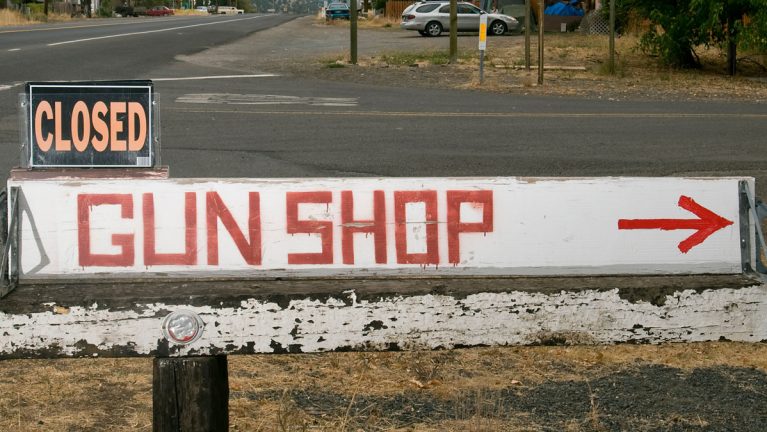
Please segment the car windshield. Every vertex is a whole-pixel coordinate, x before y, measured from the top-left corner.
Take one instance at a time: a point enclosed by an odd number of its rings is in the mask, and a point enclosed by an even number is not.
[[[328,9],[348,9],[348,5],[344,3],[333,3],[328,6]]]

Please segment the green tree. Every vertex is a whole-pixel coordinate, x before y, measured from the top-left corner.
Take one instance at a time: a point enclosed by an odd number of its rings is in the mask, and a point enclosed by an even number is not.
[[[683,68],[701,67],[700,60],[695,51],[696,46],[719,46],[728,53],[729,72],[733,75],[736,71],[737,50],[739,45],[753,49],[763,49],[767,47],[766,18],[767,20],[767,0],[623,0],[626,6],[638,12],[639,16],[649,19],[653,26],[642,36],[640,45],[645,51],[659,56],[664,63]]]

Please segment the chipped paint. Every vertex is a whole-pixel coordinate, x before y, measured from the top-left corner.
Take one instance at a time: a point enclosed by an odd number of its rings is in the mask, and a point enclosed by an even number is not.
[[[478,293],[460,297],[436,294],[360,299],[354,291],[323,299],[295,299],[285,304],[251,298],[226,307],[157,303],[136,304],[131,310],[112,310],[97,303],[84,307],[68,307],[65,315],[57,304],[42,312],[18,314],[0,313],[0,357],[111,356],[197,355],[227,353],[317,352],[341,350],[431,349],[483,345],[590,343],[602,344],[624,342],[647,343],[704,341],[723,338],[736,341],[767,341],[767,285],[755,285],[740,289],[686,290],[667,295],[660,306],[646,301],[632,302],[620,297],[618,289],[551,293],[523,292]],[[185,308],[199,314],[206,324],[202,337],[195,343],[181,347],[171,346],[162,338],[162,321],[169,312]]]

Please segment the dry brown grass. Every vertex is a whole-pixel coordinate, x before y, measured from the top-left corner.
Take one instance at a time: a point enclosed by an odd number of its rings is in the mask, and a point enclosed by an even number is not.
[[[197,11],[193,9],[174,9],[174,13],[175,15],[186,16],[207,16],[208,14],[207,12]]]
[[[767,344],[725,343],[694,343],[690,344],[549,347],[509,347],[465,349],[449,351],[230,356],[230,426],[233,431],[356,431],[361,422],[356,402],[365,403],[375,397],[391,399],[404,394],[421,394],[428,398],[456,401],[446,420],[414,424],[402,429],[371,406],[365,413],[364,430],[438,431],[481,431],[504,430],[536,431],[545,429],[531,420],[526,412],[508,413],[495,398],[499,389],[530,389],[542,383],[572,380],[589,387],[591,381],[620,369],[653,364],[664,365],[687,371],[697,368],[724,366],[751,368],[767,372]],[[151,359],[69,359],[0,361],[0,431],[87,430],[131,431],[151,429]],[[287,391],[313,391],[345,398],[336,414],[299,407]],[[582,415],[569,421],[565,430],[600,430],[602,414],[599,401],[591,391],[591,396]],[[706,422],[690,413],[681,413],[675,424],[701,425]],[[272,399],[257,395],[276,394]]]
[[[66,14],[49,13],[48,16],[40,14],[34,14],[30,16],[27,16],[16,11],[5,9],[0,9],[0,27],[5,26],[22,26],[42,23],[43,22],[64,22],[72,20],[71,16]]]
[[[29,25],[34,23],[18,12],[7,9],[0,9],[0,26],[10,26]]]
[[[544,42],[544,65],[549,66],[580,66],[586,70],[544,70],[544,85],[549,91],[561,94],[577,95],[586,92],[593,94],[603,93],[612,98],[628,97],[644,92],[651,96],[709,98],[720,98],[735,97],[748,99],[767,100],[767,83],[748,80],[746,76],[764,76],[764,60],[757,56],[753,62],[741,62],[738,77],[725,76],[725,58],[720,49],[699,47],[699,51],[704,67],[698,70],[680,70],[661,66],[657,61],[638,50],[638,37],[625,36],[616,40],[616,74],[608,74],[608,39],[604,36],[576,34],[546,34]],[[534,68],[529,72],[524,69],[524,44],[490,45],[484,88],[502,91],[506,88],[537,87],[537,44],[534,38],[531,45],[531,62]],[[478,75],[468,87],[479,87]],[[476,69],[478,60],[473,60],[469,66]]]
[[[357,25],[360,30],[367,29],[385,29],[400,30],[399,27],[400,22],[399,19],[392,17],[386,17],[379,15],[374,15],[371,13],[359,15]],[[327,21],[323,14],[318,14],[315,18],[315,25],[324,25],[349,28],[349,20],[339,20],[341,19]]]

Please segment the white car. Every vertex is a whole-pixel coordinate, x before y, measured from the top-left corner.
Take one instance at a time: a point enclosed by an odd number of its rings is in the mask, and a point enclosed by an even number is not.
[[[406,9],[402,15],[401,29],[418,31],[423,36],[439,36],[445,29],[449,29],[450,23],[450,1],[434,1],[430,2],[418,3]],[[487,13],[488,33],[492,35],[502,35],[511,30],[515,30],[519,27],[519,23],[515,18],[502,14],[488,13],[469,3],[459,2],[457,6],[457,31],[479,31],[480,15]]]
[[[217,13],[220,14],[244,14],[244,10],[242,9],[237,9],[236,7],[230,6],[218,6],[217,9]]]

